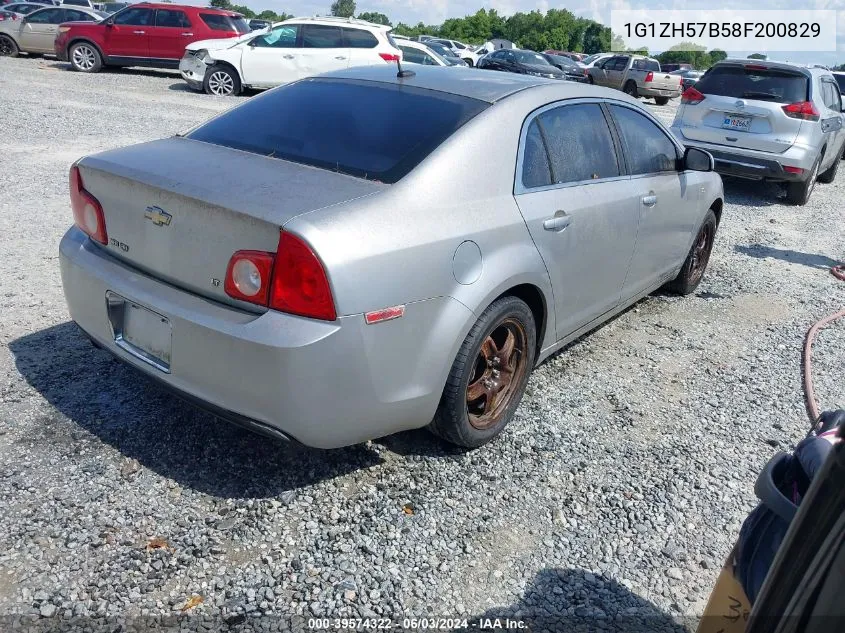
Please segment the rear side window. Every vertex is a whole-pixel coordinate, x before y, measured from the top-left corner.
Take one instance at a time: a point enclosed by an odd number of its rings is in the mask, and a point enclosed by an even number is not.
[[[489,106],[486,102],[450,94],[407,86],[340,79],[312,78],[287,85],[251,99],[246,103],[215,118],[189,134],[187,138],[393,184],[412,170],[443,142],[471,119]]]
[[[616,57],[612,65],[609,65],[605,67],[608,70],[613,70],[620,71],[626,69],[630,58],[626,56],[619,56],[621,57]]]
[[[184,28],[190,28],[191,24],[185,12],[180,10],[158,9],[156,12],[156,19],[155,24],[159,27]]]
[[[370,32],[362,29],[344,28],[343,31],[345,37],[346,47],[353,48],[360,48],[367,49],[377,47],[378,41],[374,35]]]
[[[649,174],[677,170],[678,153],[674,144],[659,127],[642,114],[629,108],[611,105],[610,109],[615,120],[628,158],[631,175]]]
[[[277,27],[266,33],[252,40],[252,45],[256,47],[283,48],[296,48],[297,32],[298,27],[294,25],[285,25]]]
[[[238,17],[221,14],[201,13],[200,17],[203,21],[211,30],[235,32],[243,34],[250,32],[250,28],[246,20],[239,16]]]
[[[841,100],[839,88],[837,84],[831,81],[823,80],[821,84],[823,91],[823,99],[826,106],[830,109],[836,112],[841,112]]]
[[[319,25],[306,25],[302,27],[302,46],[305,48],[344,48],[342,31],[339,27]]]
[[[845,93],[845,75],[841,75],[837,74],[838,75],[834,75],[834,77],[839,87],[840,93],[840,94]]]
[[[792,103],[806,101],[808,97],[808,81],[805,75],[794,72],[752,65],[741,66],[733,65],[725,65],[712,67],[696,84],[696,88],[700,93],[737,98],[771,101],[781,103]]]
[[[552,183],[559,184],[602,179],[620,175],[619,167],[614,144],[607,122],[599,105],[595,104],[580,104],[560,107],[544,112],[537,117],[539,124],[539,131],[543,138],[549,153]]]
[[[62,19],[66,21],[94,21],[98,19],[98,18],[87,13],[77,10],[65,10]]]
[[[549,160],[545,145],[542,137],[537,119],[534,119],[530,125],[526,135],[523,162],[522,180],[524,188],[533,188],[551,185],[552,181]]]

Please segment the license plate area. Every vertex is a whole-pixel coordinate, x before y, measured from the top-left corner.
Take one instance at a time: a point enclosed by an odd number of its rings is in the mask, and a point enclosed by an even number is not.
[[[752,117],[726,114],[723,119],[722,128],[738,131],[749,132],[751,127]]]
[[[170,373],[172,335],[170,321],[165,317],[135,302],[125,298],[109,290],[106,294],[107,309],[115,344],[133,356],[165,373]]]

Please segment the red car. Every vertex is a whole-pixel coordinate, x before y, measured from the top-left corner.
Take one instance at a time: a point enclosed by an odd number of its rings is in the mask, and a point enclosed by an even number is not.
[[[142,3],[130,5],[98,23],[71,22],[60,26],[54,44],[56,56],[63,61],[68,61],[75,70],[89,73],[98,72],[104,66],[140,66],[177,69],[186,45],[200,40],[238,37],[251,31],[241,14],[213,8],[171,4]]]

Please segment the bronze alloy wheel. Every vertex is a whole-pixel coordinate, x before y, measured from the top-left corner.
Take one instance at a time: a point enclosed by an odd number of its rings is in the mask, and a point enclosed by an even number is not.
[[[698,236],[692,252],[692,260],[690,268],[690,280],[692,284],[697,284],[703,276],[707,266],[714,241],[715,231],[715,227],[709,223],[705,223]]]
[[[523,324],[513,318],[506,318],[492,330],[483,342],[475,361],[466,391],[466,400],[468,419],[471,426],[479,430],[485,430],[497,424],[518,391],[524,375],[527,370],[527,358],[528,338]]]

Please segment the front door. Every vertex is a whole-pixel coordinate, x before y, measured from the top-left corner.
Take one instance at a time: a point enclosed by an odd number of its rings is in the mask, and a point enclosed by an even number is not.
[[[515,193],[516,201],[547,267],[553,287],[558,340],[563,338],[617,306],[634,249],[638,223],[637,207],[632,202],[629,179],[625,177],[605,113],[597,102],[581,102],[576,104],[549,107],[532,116],[525,124]]]
[[[186,44],[192,41],[193,35],[192,25],[188,16],[184,11],[177,9],[156,9],[154,27],[149,30],[149,41],[150,57],[156,60],[162,60],[177,63],[183,55]]]
[[[21,46],[24,51],[54,53],[54,42],[59,24],[65,21],[65,10],[58,7],[35,12],[24,19],[19,37]]]
[[[124,58],[120,62],[142,65],[146,64],[150,56],[150,33],[154,25],[154,11],[148,8],[136,7],[130,7],[116,14],[111,22],[107,22],[105,37],[105,54],[110,57]]]
[[[298,25],[280,25],[250,41],[244,48],[241,59],[243,80],[247,85],[268,87],[281,85],[296,80],[300,75],[298,67],[299,55],[302,49],[297,47]]]

